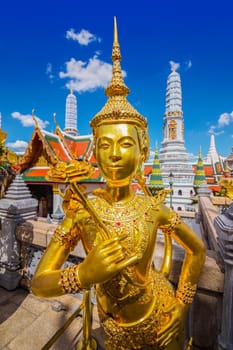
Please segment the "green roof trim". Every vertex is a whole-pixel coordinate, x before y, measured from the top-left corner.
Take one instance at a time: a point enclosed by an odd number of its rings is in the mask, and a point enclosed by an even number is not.
[[[44,177],[46,176],[27,176],[23,174],[22,176],[23,180],[27,182],[27,181],[38,182],[48,182],[46,178]]]

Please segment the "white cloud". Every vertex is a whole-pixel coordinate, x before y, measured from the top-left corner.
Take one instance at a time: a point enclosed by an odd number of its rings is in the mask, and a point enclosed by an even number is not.
[[[35,123],[33,119],[31,114],[25,114],[25,115],[18,112],[14,112],[11,114],[14,119],[18,119],[24,127],[30,127],[35,125]],[[44,121],[36,116],[35,117],[36,121],[37,119],[38,124],[41,129],[44,129],[49,123],[48,121]]]
[[[98,54],[96,54],[86,62],[72,58],[67,62],[65,63],[66,67],[66,72],[60,72],[59,75],[61,79],[66,78],[71,80],[66,84],[68,88],[78,92],[92,91],[98,88],[106,87],[112,76],[112,65],[103,61],[98,58]],[[126,72],[122,70],[123,77],[126,77]]]
[[[91,33],[87,30],[83,29],[78,33],[76,33],[74,29],[71,28],[71,29],[66,32],[66,38],[69,39],[76,41],[81,45],[87,46],[90,43],[94,41],[96,41],[100,42],[101,40],[101,39]]]
[[[214,133],[216,136],[221,135],[225,133],[223,129],[222,131],[214,132]]]
[[[52,71],[52,64],[50,63],[48,63],[46,69],[46,74],[50,74]]]
[[[27,149],[28,143],[22,140],[17,140],[14,142],[10,142],[6,144],[6,147],[14,149],[20,151],[25,151],[26,147]]]
[[[177,63],[171,60],[170,62],[169,60],[170,67],[171,65],[171,70],[174,71],[175,71],[180,67],[180,63]]]
[[[218,120],[218,127],[220,128],[226,126],[227,126],[231,123],[233,123],[233,111],[230,113],[225,113],[221,114]]]
[[[190,59],[187,63],[187,67],[190,68],[192,67],[192,61]]]
[[[187,70],[191,68],[192,66],[192,61],[190,60],[186,62],[185,61],[185,65]]]
[[[218,125],[213,125],[209,128],[208,132],[217,135],[219,135],[224,133],[224,130],[218,131],[216,131],[216,130],[224,128],[225,126],[229,126],[232,122],[233,124],[233,110],[231,113],[227,113],[227,112],[221,114],[218,119],[217,124]]]

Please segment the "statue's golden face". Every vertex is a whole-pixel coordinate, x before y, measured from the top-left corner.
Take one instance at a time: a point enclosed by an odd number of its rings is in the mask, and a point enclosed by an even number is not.
[[[95,153],[96,159],[98,163],[99,168],[106,180],[122,180],[131,177],[135,172],[138,166],[140,158],[140,150],[138,136],[135,126],[128,124],[112,124],[110,125],[102,125],[97,128],[96,133],[96,148]]]

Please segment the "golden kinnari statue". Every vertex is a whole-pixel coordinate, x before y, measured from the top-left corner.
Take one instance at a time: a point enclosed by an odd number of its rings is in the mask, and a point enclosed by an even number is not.
[[[55,170],[51,170],[51,178],[69,180],[70,188],[64,197],[63,206],[66,215],[63,221],[56,230],[38,266],[32,282],[32,293],[42,297],[52,297],[68,293],[76,293],[81,290],[85,291],[95,286],[99,318],[107,337],[105,344],[106,349],[113,350],[151,349],[182,350],[184,345],[184,321],[196,291],[197,283],[205,258],[205,248],[203,243],[190,227],[181,221],[178,214],[163,204],[164,196],[152,197],[147,194],[139,195],[132,191],[131,182],[134,176],[140,174],[140,170],[149,153],[149,146],[147,120],[134,109],[126,99],[129,91],[123,80],[120,62],[121,59],[116,22],[114,17],[114,38],[112,54],[113,68],[112,79],[105,91],[108,99],[101,111],[95,115],[90,124],[93,130],[94,140],[94,153],[98,166],[106,181],[106,191],[96,191],[91,198],[87,198],[77,185],[77,181],[91,172],[91,167],[85,162],[73,161],[69,164],[60,163]],[[157,230],[162,229],[167,240],[175,239],[186,251],[176,292],[167,278],[171,257],[171,249],[166,250],[164,270],[160,271],[155,270],[153,260]],[[62,266],[80,239],[87,254],[82,263],[61,270]],[[95,349],[95,343],[82,349]]]

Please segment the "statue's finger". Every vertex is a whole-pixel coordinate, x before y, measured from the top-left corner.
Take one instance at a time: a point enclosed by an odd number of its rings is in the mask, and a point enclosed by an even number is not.
[[[118,266],[119,270],[120,270],[134,264],[138,261],[138,257],[139,256],[136,255],[132,256],[128,258],[125,259],[118,264]]]

